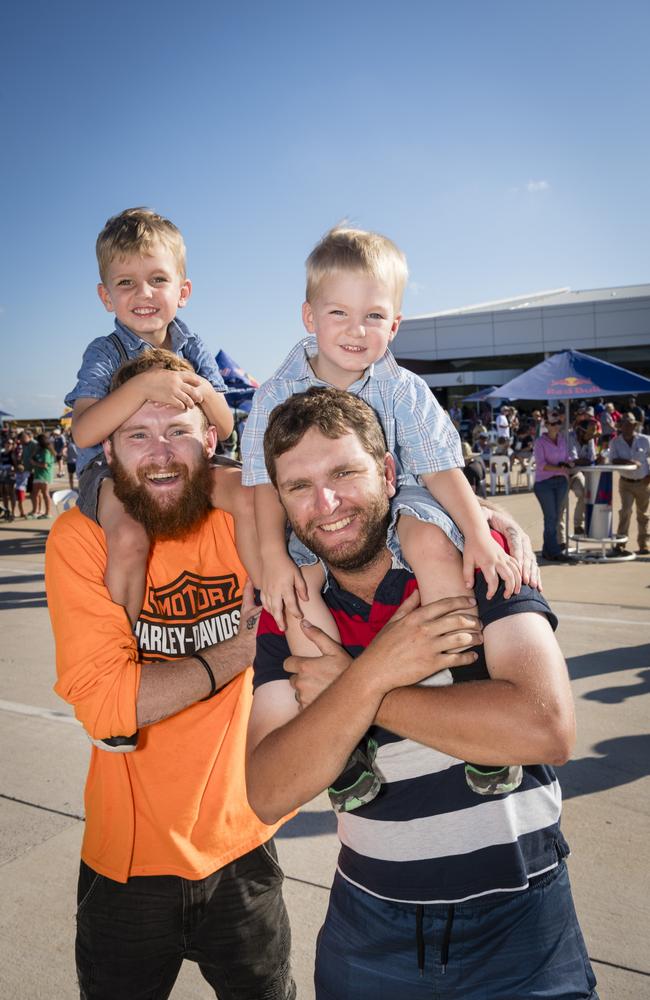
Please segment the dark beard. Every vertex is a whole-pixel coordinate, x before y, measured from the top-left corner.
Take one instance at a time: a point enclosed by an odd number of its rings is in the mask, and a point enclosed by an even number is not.
[[[296,536],[316,555],[332,568],[344,571],[356,571],[365,568],[376,560],[378,556],[386,547],[387,532],[390,521],[390,510],[387,498],[383,495],[373,499],[365,509],[357,508],[353,513],[363,521],[363,527],[356,543],[342,546],[340,550],[328,550],[325,546],[320,544],[316,536],[316,530],[307,525],[304,532],[292,526]]]
[[[184,481],[182,493],[169,504],[158,503],[146,483],[146,474],[151,468],[141,468],[135,478],[126,471],[114,453],[111,465],[113,475],[115,495],[122,503],[128,514],[142,524],[151,540],[181,539],[193,531],[212,509],[211,501],[212,477],[209,459],[202,456],[197,466],[191,473],[186,465],[171,465],[167,470],[181,475]]]

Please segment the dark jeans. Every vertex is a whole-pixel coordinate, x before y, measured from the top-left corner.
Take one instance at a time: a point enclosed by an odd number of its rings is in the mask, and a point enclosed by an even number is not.
[[[527,890],[492,902],[477,900],[453,905],[424,904],[419,935],[417,906],[381,900],[353,886],[337,874],[333,885],[328,912],[318,940],[315,979],[317,1000],[509,1000],[543,997],[547,1000],[597,1000],[596,983],[576,916],[564,861],[559,866],[541,877]],[[418,968],[418,937],[421,942],[422,975]]]
[[[294,1000],[297,992],[289,968],[290,928],[281,890],[283,877],[272,840],[206,878],[195,881],[173,876],[132,877],[125,883],[118,883],[93,871],[81,861],[78,890],[76,957],[81,1000],[165,1000],[171,992],[184,958],[197,962],[201,972],[220,1000]]]
[[[534,492],[542,508],[544,521],[543,540],[543,550],[545,554],[552,556],[558,556],[562,551],[557,538],[557,529],[559,517],[568,493],[568,481],[566,476],[560,475],[534,483]]]

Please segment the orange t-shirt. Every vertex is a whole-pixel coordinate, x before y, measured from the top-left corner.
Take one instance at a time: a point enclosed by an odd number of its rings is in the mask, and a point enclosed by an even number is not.
[[[236,552],[232,517],[214,509],[197,530],[183,540],[155,542],[150,553],[144,607],[133,635],[124,608],[113,603],[103,581],[107,549],[102,529],[74,509],[59,517],[51,530],[46,553],[46,581],[50,613],[55,637],[58,680],[54,690],[73,706],[77,717],[93,738],[132,734],[137,729],[136,706],[141,660],[153,661],[178,659],[236,634],[245,572]],[[250,667],[208,701],[199,702],[169,718],[140,730],[137,750],[126,754],[109,753],[93,747],[85,791],[86,823],[81,857],[93,870],[121,882],[134,875],[172,874],[195,880],[206,876],[269,839],[280,824],[268,827],[255,816],[246,800],[244,768],[246,731],[252,698]]]

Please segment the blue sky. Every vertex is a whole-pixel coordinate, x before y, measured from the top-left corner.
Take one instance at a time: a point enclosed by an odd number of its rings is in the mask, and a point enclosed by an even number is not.
[[[75,378],[84,347],[93,337],[110,332],[111,321],[97,298],[94,240],[108,216],[133,205],[146,204],[173,219],[184,233],[194,291],[183,317],[214,351],[223,348],[260,379],[268,377],[300,335],[305,257],[320,235],[341,218],[388,234],[407,252],[412,280],[403,305],[407,316],[560,286],[580,288],[648,282],[650,108],[650,6],[645,2],[487,2],[480,0],[333,1],[317,4],[252,0],[238,3],[68,0],[59,6],[37,0],[10,8],[0,31],[1,196],[0,287],[0,407],[20,417],[55,416]]]

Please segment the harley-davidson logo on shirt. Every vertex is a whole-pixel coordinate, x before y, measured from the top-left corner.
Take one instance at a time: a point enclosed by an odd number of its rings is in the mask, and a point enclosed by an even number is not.
[[[234,637],[238,632],[241,602],[237,577],[234,573],[218,577],[200,577],[194,573],[184,572],[170,584],[149,590],[145,607],[139,617],[134,630],[143,660],[186,657],[203,648]]]

